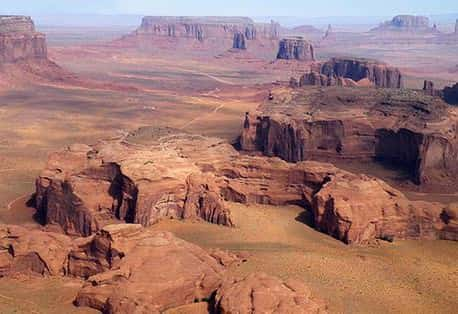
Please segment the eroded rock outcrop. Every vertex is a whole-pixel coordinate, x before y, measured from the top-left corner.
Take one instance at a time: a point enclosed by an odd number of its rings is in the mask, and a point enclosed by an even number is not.
[[[338,77],[347,78],[357,82],[364,80],[369,80],[374,86],[385,88],[403,88],[403,77],[399,69],[387,65],[381,62],[374,60],[350,58],[333,58],[321,65],[320,73],[328,77]]]
[[[35,31],[34,23],[30,17],[16,16],[0,16],[0,63],[9,63],[21,60],[36,59],[47,59],[47,52],[46,39],[44,35]]]
[[[39,275],[60,276],[66,274],[66,269],[69,253],[72,248],[72,242],[70,238],[64,235],[36,230],[31,230],[23,227],[10,225],[0,225],[0,277],[6,276],[25,275]]]
[[[336,87],[328,87],[325,93],[313,88],[294,90],[287,103],[283,102],[284,97],[280,95],[273,101],[266,102],[259,107],[258,113],[247,116],[241,138],[242,149],[250,151],[260,151],[269,156],[276,156],[291,162],[321,158],[380,159],[391,162],[406,170],[411,174],[412,180],[418,184],[452,186],[458,172],[457,163],[458,159],[457,114],[455,108],[446,105],[440,98],[424,96],[422,93],[391,90],[363,89],[348,89]]]
[[[106,313],[160,313],[165,310],[192,303],[196,300],[208,299],[221,283],[225,268],[206,252],[197,246],[182,240],[167,232],[160,232],[147,230],[138,225],[113,225],[104,228],[92,238],[80,240],[79,248],[71,252],[69,263],[70,274],[87,278],[87,283],[77,295],[75,303],[79,306],[88,306]]]
[[[277,55],[277,59],[293,60],[306,61],[315,61],[314,48],[309,42],[302,38],[285,38],[280,41],[279,46],[279,50]]]
[[[162,150],[160,141],[156,150],[141,150],[119,142],[113,142],[108,145],[91,147],[86,145],[74,145],[61,152],[50,155],[47,167],[36,181],[36,194],[35,199],[38,216],[47,224],[57,224],[67,233],[87,236],[101,229],[104,225],[117,221],[150,225],[165,217],[178,218],[201,218],[215,223],[231,226],[230,212],[221,204],[222,201],[215,192],[208,176],[202,175],[202,171],[189,159],[181,157],[176,149]],[[215,145],[221,140],[207,141],[202,139],[201,145]],[[232,147],[227,144],[220,147],[227,150],[229,154],[234,153]],[[166,144],[171,146],[184,141],[185,135],[182,139]],[[198,136],[193,143],[199,145]],[[194,141],[189,140],[188,146]]]
[[[283,281],[277,278],[260,273],[255,273],[243,278],[234,278],[225,280],[217,292],[215,300],[215,313],[270,313],[274,314],[285,313],[300,313],[304,314],[321,313],[327,313],[326,306],[323,301],[314,298],[309,288],[301,282],[294,280]]]

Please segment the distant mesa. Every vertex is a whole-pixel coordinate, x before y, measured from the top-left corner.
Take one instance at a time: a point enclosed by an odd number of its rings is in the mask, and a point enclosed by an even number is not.
[[[308,61],[315,61],[314,49],[311,43],[301,37],[295,37],[293,38],[286,38],[281,40],[279,44],[279,50],[277,55],[277,59],[289,60]]]
[[[8,16],[4,15],[0,17],[0,63],[10,63],[26,59],[47,59],[47,51],[46,38],[44,34],[36,32],[34,24],[31,18],[24,16]]]
[[[298,33],[310,34],[317,33],[322,34],[323,32],[319,29],[311,25],[300,25],[302,26],[298,26],[292,29],[293,32]]]
[[[403,15],[399,15],[394,17],[391,21],[387,21],[383,23],[370,31],[377,32],[391,31],[408,32],[437,32],[437,28],[430,26],[430,22],[428,17],[423,16]]]
[[[202,42],[210,38],[232,38],[235,33],[242,32],[247,40],[264,39],[278,39],[280,28],[279,24],[273,21],[269,24],[255,24],[252,19],[245,17],[174,17],[152,16],[147,16],[143,18],[141,25],[136,31],[136,35],[152,35],[177,38],[191,38]]]

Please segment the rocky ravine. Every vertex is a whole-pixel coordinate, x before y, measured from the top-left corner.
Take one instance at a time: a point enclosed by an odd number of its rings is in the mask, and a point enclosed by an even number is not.
[[[73,239],[65,235],[28,229],[17,226],[0,225],[0,277],[21,275],[62,276],[80,278],[85,282],[74,301],[74,305],[90,307],[105,313],[162,313],[168,310],[190,306],[198,301],[210,301],[215,304],[215,309],[210,309],[211,303],[205,303],[201,313],[221,313],[243,310],[249,307],[255,312],[263,312],[268,309],[272,313],[283,313],[285,309],[298,309],[300,313],[326,313],[326,304],[312,296],[307,286],[300,282],[292,281],[284,283],[279,279],[262,274],[254,274],[246,278],[233,278],[226,274],[227,268],[243,262],[244,258],[235,254],[219,250],[208,252],[197,246],[180,239],[167,232],[152,231],[141,226],[124,224],[106,226],[91,237]],[[271,299],[276,302],[264,302]],[[278,309],[278,304],[284,305]]]
[[[36,32],[34,24],[30,17],[20,16],[0,16],[0,63],[8,63],[30,59],[38,59],[47,60],[47,53],[46,38],[44,34]]]
[[[246,203],[279,205],[294,204],[302,205],[313,212],[315,227],[347,243],[368,243],[375,239],[398,238],[457,239],[456,216],[453,210],[439,203],[411,202],[401,193],[375,178],[350,173],[336,168],[330,164],[314,162],[288,163],[277,158],[255,157],[241,155],[225,142],[217,139],[154,129],[144,129],[137,136],[103,142],[95,146],[75,146],[51,156],[46,169],[37,180],[36,203],[38,213],[47,224],[60,226],[66,233],[88,235],[98,232],[105,225],[115,222],[141,223],[146,227],[165,217],[196,218],[228,226],[232,225],[230,215],[225,205],[226,201]]]
[[[455,107],[446,105],[439,97],[426,96],[423,92],[400,90],[388,90],[368,88],[355,88],[329,87],[325,89],[312,87],[297,89],[279,89],[273,100],[264,102],[256,113],[247,116],[241,140],[242,149],[249,151],[260,151],[269,156],[277,156],[287,161],[292,162],[320,158],[377,159],[391,162],[408,171],[416,184],[442,185],[454,188],[458,171],[458,113]]]

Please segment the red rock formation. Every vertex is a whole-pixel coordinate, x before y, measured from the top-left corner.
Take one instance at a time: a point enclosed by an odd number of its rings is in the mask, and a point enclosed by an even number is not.
[[[73,145],[64,151],[50,155],[47,167],[36,181],[36,202],[37,214],[47,224],[56,224],[62,227],[65,232],[70,234],[89,235],[99,230],[103,225],[118,221],[130,223],[140,223],[146,226],[150,225],[165,217],[206,219],[210,222],[231,226],[230,213],[224,207],[208,180],[193,163],[184,158],[179,157],[175,151],[158,151],[136,150],[119,142],[100,147],[91,147],[84,145]],[[173,168],[168,167],[173,164]]]
[[[302,38],[287,38],[281,40],[279,44],[279,50],[277,55],[277,59],[295,60],[304,61],[315,61],[314,49],[312,45],[307,41]]]
[[[0,277],[11,275],[24,274],[49,275],[53,276],[64,275],[66,272],[66,266],[68,254],[72,248],[72,244],[71,239],[64,235],[34,230],[18,226],[0,225]]]
[[[373,60],[361,59],[337,58],[332,58],[332,59],[323,64],[322,64],[320,72],[326,76],[330,77],[334,76],[337,77],[348,78],[357,82],[361,80],[367,79],[377,87],[390,88],[403,88],[403,78],[398,68],[391,67],[378,61]]]
[[[344,158],[361,159],[374,158],[392,162],[409,171],[414,181],[419,184],[437,184],[446,186],[455,181],[458,170],[457,113],[438,98],[424,98],[412,91],[409,95],[404,92],[387,91],[379,92],[374,89],[344,89],[336,87],[328,88],[324,96],[318,89],[296,89],[289,103],[267,102],[260,106],[258,114],[246,117],[240,143],[243,149],[249,151],[260,151],[269,156],[277,156],[289,162],[320,158]],[[286,98],[279,96],[280,101]]]
[[[60,225],[68,233],[90,234],[99,230],[114,220],[118,222],[140,222],[144,225],[149,225],[164,217],[190,218],[197,217],[213,223],[232,225],[231,218],[223,200],[233,202],[278,205],[297,204],[314,210],[317,228],[348,243],[365,243],[388,234],[401,238],[451,238],[455,236],[454,230],[445,232],[447,225],[441,217],[444,207],[439,204],[418,204],[409,201],[402,193],[395,191],[379,180],[342,171],[329,164],[306,162],[291,164],[277,158],[256,157],[241,155],[230,146],[220,140],[178,133],[155,140],[146,135],[150,145],[134,145],[128,138],[99,144],[87,153],[85,159],[77,155],[87,149],[73,149],[56,155],[64,158],[66,167],[62,166],[60,159],[50,158],[47,172],[54,168],[54,173],[44,172],[38,180],[37,189],[37,202],[39,213],[47,216],[47,222]],[[355,223],[341,225],[340,205],[330,213],[326,210],[330,205],[328,198],[336,202],[341,201],[353,210],[344,219]],[[374,215],[387,223],[376,224],[378,232],[368,233],[365,227],[357,228],[357,225],[375,224]],[[137,192],[137,197],[132,200],[130,189],[123,189],[123,177],[129,178]],[[335,129],[342,133],[344,125],[336,121],[336,125],[322,125],[322,131]],[[371,204],[360,201],[373,199],[375,194],[380,196],[379,207],[373,208]],[[245,141],[249,143],[256,138],[256,130],[250,127],[254,134],[245,134]],[[335,145],[339,139],[330,137],[322,145]],[[285,151],[300,155],[298,147],[285,147]],[[116,165],[114,169],[98,165],[99,160],[105,160],[106,165]],[[282,134],[295,134],[294,128],[290,130]],[[280,143],[295,145],[289,139]],[[351,238],[345,230],[352,228]],[[56,192],[54,186],[65,186]],[[93,270],[88,271],[87,276],[93,275]],[[341,188],[346,188],[345,193],[341,194]],[[386,218],[383,213],[392,213]]]
[[[47,59],[47,54],[46,40],[45,35],[35,32],[35,27],[31,18],[30,17],[12,16],[0,16],[0,63],[6,63],[15,62],[20,60],[37,59]]]
[[[276,314],[283,313],[320,314],[327,313],[326,306],[323,301],[313,298],[310,289],[301,282],[294,280],[283,281],[277,278],[260,273],[254,273],[242,279],[227,279],[218,290],[216,295],[215,310],[216,313],[269,313]]]
[[[209,299],[211,295],[220,285],[224,271],[224,267],[202,249],[197,246],[179,239],[167,232],[156,232],[143,229],[137,225],[116,225],[106,227],[93,237],[81,242],[80,248],[71,253],[69,261],[70,274],[85,278],[89,275],[87,283],[77,295],[75,303],[79,306],[88,306],[106,313],[159,313],[165,310],[192,303],[196,300]]]

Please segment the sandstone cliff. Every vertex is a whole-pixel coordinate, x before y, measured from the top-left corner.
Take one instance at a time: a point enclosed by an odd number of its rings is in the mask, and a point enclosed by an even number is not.
[[[347,78],[357,82],[366,79],[373,83],[376,87],[391,88],[403,88],[403,77],[399,69],[387,65],[379,61],[373,60],[350,58],[333,58],[321,65],[320,73],[330,77],[338,77]]]
[[[15,62],[20,60],[37,59],[47,59],[47,52],[46,39],[44,35],[36,32],[32,19],[30,17],[12,16],[0,16],[0,63],[6,63]]]
[[[287,38],[281,40],[279,44],[279,50],[277,55],[277,59],[293,60],[306,61],[315,61],[314,48],[309,42],[302,38]]]
[[[409,171],[413,181],[419,184],[436,184],[449,186],[450,182],[455,182],[458,171],[458,142],[457,113],[455,109],[445,104],[440,98],[424,96],[413,92],[390,90],[364,89],[348,89],[336,87],[329,87],[324,95],[319,89],[310,88],[294,90],[289,101],[283,102],[284,96],[277,96],[278,101],[267,101],[259,107],[259,112],[246,118],[244,130],[241,137],[242,149],[250,151],[257,150],[268,156],[277,156],[291,162],[320,158],[383,159]]]

